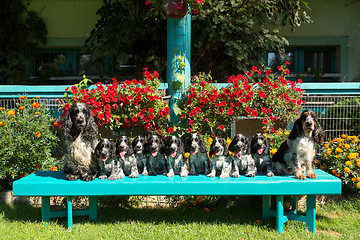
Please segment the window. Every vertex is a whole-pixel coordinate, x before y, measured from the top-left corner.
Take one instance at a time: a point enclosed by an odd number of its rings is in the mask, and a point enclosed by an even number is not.
[[[265,59],[268,67],[270,67],[273,71],[277,71],[277,67],[284,63],[286,59],[290,64],[286,66],[290,71],[290,78],[297,78],[301,77],[304,82],[337,82],[341,81],[341,76],[339,66],[341,65],[337,61],[336,56],[338,49],[335,45],[334,47],[291,47],[287,48],[285,53],[282,57],[278,53],[272,52],[268,52]]]

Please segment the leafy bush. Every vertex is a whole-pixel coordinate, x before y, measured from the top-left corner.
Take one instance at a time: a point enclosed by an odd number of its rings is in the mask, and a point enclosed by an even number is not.
[[[48,162],[51,157],[51,150],[55,147],[59,140],[55,133],[50,129],[53,125],[53,119],[45,108],[44,104],[41,103],[39,99],[29,99],[25,96],[21,96],[19,100],[15,99],[17,108],[8,110],[0,107],[0,140],[1,144],[0,153],[0,178],[5,188],[9,188],[9,184],[13,181],[33,172],[41,168],[44,162]]]
[[[338,177],[342,180],[343,187],[345,192],[351,194],[360,195],[360,162],[359,151],[360,144],[359,140],[357,136],[347,136],[343,134],[341,137],[332,140],[321,148],[321,152],[315,161],[315,166],[328,172]]]
[[[279,129],[274,132],[270,132],[266,130],[265,131],[264,135],[267,139],[269,143],[270,149],[270,155],[271,157],[276,153],[280,146],[287,138],[289,134],[289,131],[279,128]]]

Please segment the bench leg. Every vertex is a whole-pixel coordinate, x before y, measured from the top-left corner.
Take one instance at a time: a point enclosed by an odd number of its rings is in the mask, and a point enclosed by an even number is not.
[[[283,196],[276,196],[276,227],[278,232],[281,233],[283,232],[284,214],[283,203]]]
[[[263,196],[262,205],[262,221],[268,221],[270,217],[271,198],[271,196]]]
[[[43,196],[42,199],[42,222],[46,223],[50,222],[50,197],[46,196]]]
[[[72,232],[73,215],[72,201],[72,197],[68,197],[67,200],[67,209],[68,225],[68,231],[71,232]]]
[[[97,219],[97,197],[91,196],[89,196],[89,220],[92,221],[96,221]]]
[[[316,195],[308,195],[307,197],[307,201],[306,218],[306,226],[309,231],[313,233],[315,233],[316,217]]]

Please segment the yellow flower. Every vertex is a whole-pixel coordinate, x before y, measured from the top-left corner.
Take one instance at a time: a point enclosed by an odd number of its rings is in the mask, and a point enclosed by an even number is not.
[[[38,112],[34,112],[33,115],[39,115],[39,113]]]
[[[5,126],[5,122],[0,122],[0,127],[3,126]]]
[[[204,201],[203,197],[199,196],[195,199],[198,200],[196,201],[200,203]]]
[[[4,107],[0,107],[0,110],[4,110]]]
[[[211,136],[213,138],[217,137],[216,136],[215,133],[212,133]]]
[[[190,154],[191,153],[187,152],[185,154],[184,152],[184,157],[187,158],[189,158]]]
[[[181,200],[179,203],[179,206],[182,207],[185,205],[185,200]]]
[[[342,134],[341,137],[345,139],[347,136],[348,135]]]
[[[360,183],[360,177],[358,177],[357,176],[356,181],[359,181]]]
[[[346,160],[345,165],[351,166],[352,164],[352,162],[351,161],[347,161]]]
[[[267,135],[265,134],[262,135],[266,138],[267,138]]]
[[[340,138],[336,138],[335,141],[338,142],[342,142],[344,140]]]
[[[336,155],[335,158],[339,158],[339,155]]]
[[[360,183],[359,181],[356,185],[359,190],[360,188]]]
[[[351,178],[351,181],[354,182],[356,181],[356,178]]]
[[[328,148],[329,146],[329,144],[324,144],[324,147]]]
[[[345,149],[349,149],[350,147],[350,145],[349,144],[345,144],[344,147]]]
[[[287,130],[284,131],[285,135],[289,135],[289,131],[285,131]]]
[[[31,104],[33,105],[32,106],[34,109],[39,108],[39,103],[35,102]]]
[[[338,153],[342,153],[344,151],[340,148],[336,148],[335,151]]]
[[[195,206],[197,205],[197,201],[195,200],[191,203]]]
[[[338,146],[340,149],[342,147],[342,143],[341,142]]]
[[[329,155],[331,154],[331,151],[327,151],[326,154]]]
[[[21,106],[20,105],[19,110],[24,110],[25,108],[25,106]]]
[[[344,170],[346,173],[350,173],[351,170],[349,169],[351,168],[345,167]]]
[[[50,167],[50,171],[57,171],[57,167]]]
[[[278,151],[275,149],[271,149],[270,153],[273,154],[274,154]]]
[[[359,159],[356,163],[357,166],[360,167],[360,162]]]
[[[13,110],[9,110],[8,113],[8,115],[13,116],[15,115],[15,111]]]
[[[26,96],[22,96],[21,95],[20,100],[24,100],[28,98]]]
[[[213,141],[214,140],[210,137],[207,139],[208,143],[212,143]]]
[[[356,158],[357,154],[355,153],[351,153],[348,155],[348,159],[351,160]]]
[[[228,146],[231,144],[232,141],[228,136],[226,141]]]
[[[38,138],[41,136],[41,132],[39,131],[37,131],[35,137]]]
[[[59,127],[59,122],[56,121],[52,124],[57,127],[58,125]]]

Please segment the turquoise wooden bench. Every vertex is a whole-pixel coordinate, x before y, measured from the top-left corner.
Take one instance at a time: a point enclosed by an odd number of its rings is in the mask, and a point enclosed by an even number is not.
[[[276,176],[271,178],[259,175],[253,178],[242,176],[239,178],[226,178],[228,179],[211,178],[204,176],[189,176],[185,178],[178,176],[171,178],[164,176],[141,176],[131,179],[127,177],[121,180],[116,180],[112,181],[96,179],[90,182],[85,182],[80,180],[74,181],[70,181],[66,180],[64,173],[60,171],[39,171],[19,180],[15,181],[13,185],[13,194],[16,196],[38,196],[42,197],[42,222],[49,222],[51,218],[62,217],[68,217],[68,228],[71,232],[73,223],[73,216],[81,216],[88,215],[91,222],[97,220],[97,196],[120,195],[130,195],[130,196],[141,195],[148,196],[165,195],[171,196],[176,195],[213,195],[217,196],[226,195],[245,195],[262,196],[263,200],[262,213],[262,217],[263,221],[269,220],[270,217],[276,217],[276,227],[278,232],[283,232],[283,225],[286,221],[291,220],[306,222],[306,226],[310,232],[315,233],[316,209],[316,195],[332,195],[341,194],[341,180],[321,170],[313,171],[318,175],[317,179],[298,180],[291,176]],[[283,202],[284,196],[300,196],[307,195],[307,200],[306,215],[301,215],[297,213],[297,198],[293,198],[291,211],[284,212]],[[50,211],[50,196],[63,196],[67,197],[68,210],[62,211]],[[73,210],[72,205],[72,196],[89,196],[89,209],[77,210]],[[276,200],[275,210],[271,210],[271,196],[275,196]]]

